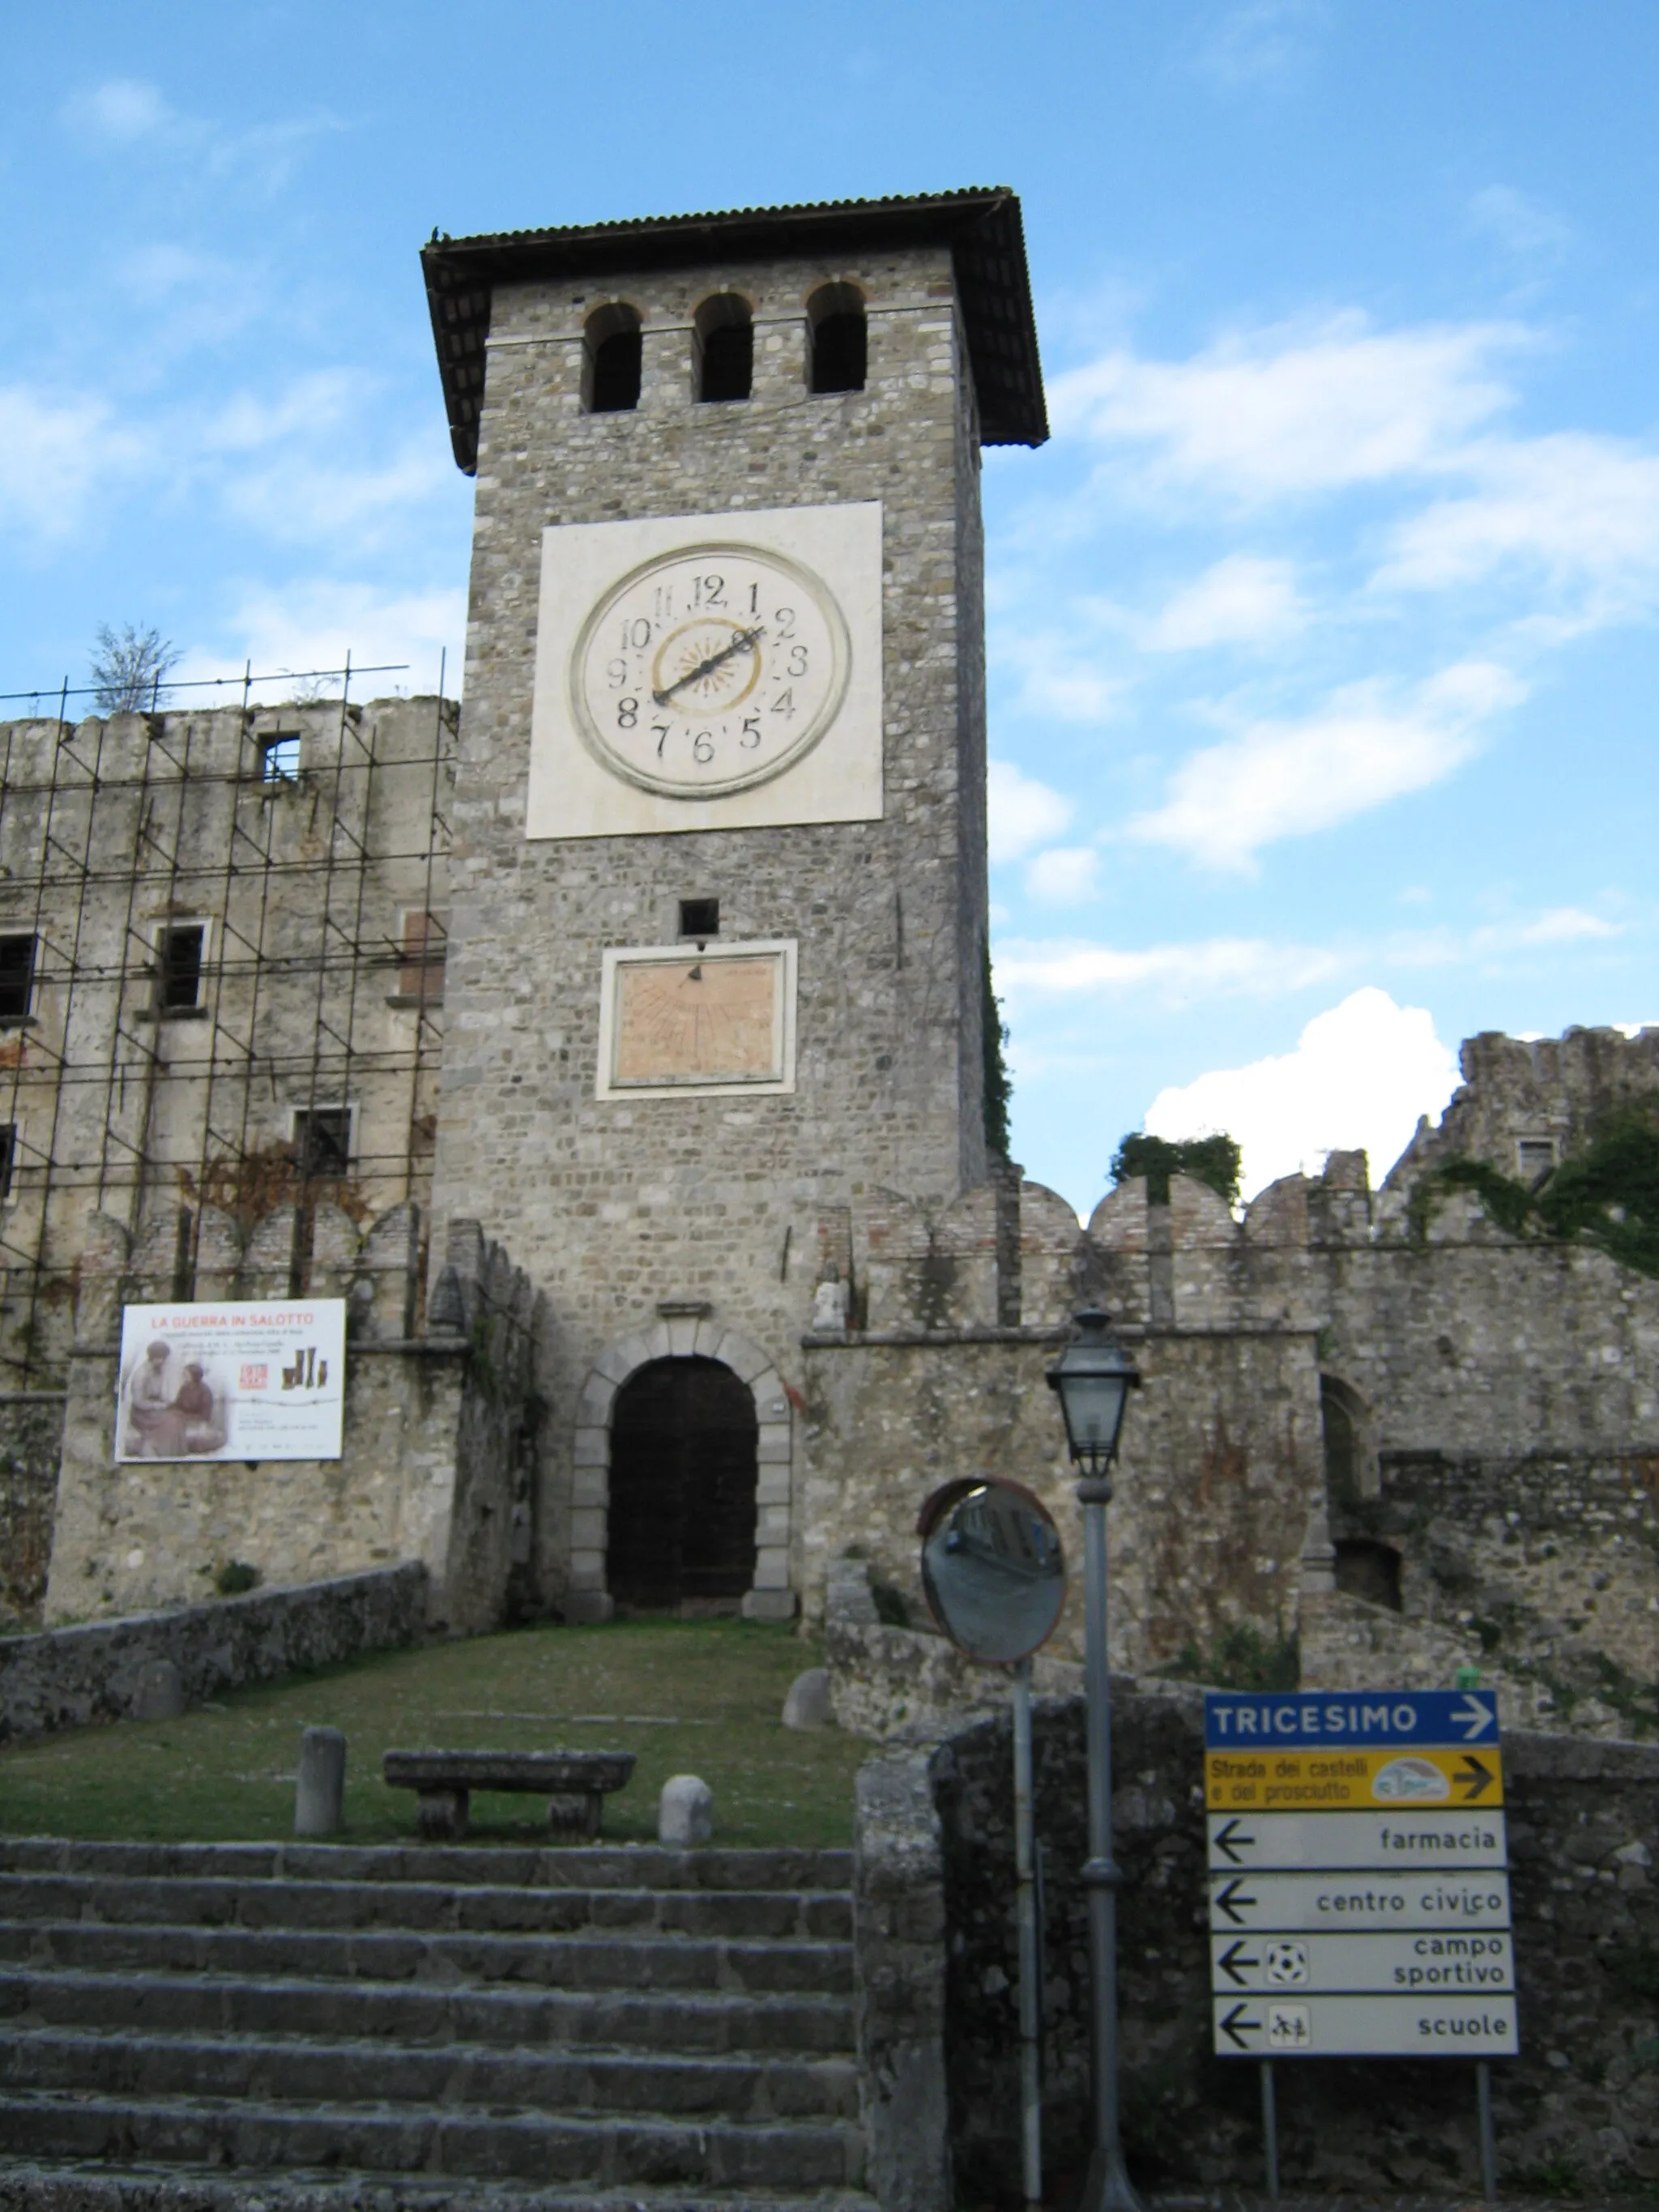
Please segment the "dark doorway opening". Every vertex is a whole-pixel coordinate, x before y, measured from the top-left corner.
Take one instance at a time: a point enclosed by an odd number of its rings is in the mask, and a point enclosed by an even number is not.
[[[715,1360],[691,1358],[656,1361],[639,1370],[618,1392],[613,1407],[608,1527],[607,1584],[617,1604],[634,1610],[731,1611],[752,1586],[757,1549],[757,1429],[752,1394],[732,1370]]]
[[[1369,1538],[1339,1539],[1335,1544],[1334,1579],[1338,1590],[1397,1613],[1402,1610],[1401,1557],[1393,1546]]]

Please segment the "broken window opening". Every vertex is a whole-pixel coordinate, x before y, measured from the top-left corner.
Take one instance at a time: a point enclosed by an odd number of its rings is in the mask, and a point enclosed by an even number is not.
[[[300,771],[301,732],[275,732],[259,739],[259,759],[260,780],[266,783],[298,781]]]
[[[294,1142],[296,1167],[304,1179],[335,1180],[345,1177],[349,1173],[351,1151],[351,1109],[348,1104],[299,1109],[295,1114]]]
[[[157,944],[161,1009],[163,1013],[195,1011],[200,1006],[206,948],[206,927],[203,922],[166,926],[159,933]]]
[[[0,936],[0,1021],[27,1019],[31,1012],[37,941],[33,934]]]
[[[423,909],[405,910],[401,922],[401,953],[397,993],[398,1000],[439,1006],[443,1001],[447,955],[447,916]]]

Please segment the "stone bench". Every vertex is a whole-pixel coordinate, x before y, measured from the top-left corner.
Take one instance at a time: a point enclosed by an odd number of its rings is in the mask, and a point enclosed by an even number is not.
[[[389,1751],[383,1757],[384,1779],[389,1786],[416,1790],[418,1829],[424,1839],[458,1840],[466,1833],[471,1792],[477,1789],[546,1796],[550,1831],[556,1836],[590,1841],[599,1835],[604,1796],[625,1785],[632,1775],[637,1754],[625,1752]]]

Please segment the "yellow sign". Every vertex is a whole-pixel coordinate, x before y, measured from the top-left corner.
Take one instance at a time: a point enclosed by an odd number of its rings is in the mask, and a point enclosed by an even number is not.
[[[1339,1811],[1378,1808],[1399,1811],[1419,1806],[1496,1808],[1503,1803],[1502,1761],[1497,1749],[1211,1750],[1206,1753],[1206,1800],[1210,1811]]]

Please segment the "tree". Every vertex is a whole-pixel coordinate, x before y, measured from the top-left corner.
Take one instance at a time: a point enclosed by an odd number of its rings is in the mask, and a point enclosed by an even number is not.
[[[181,656],[154,628],[141,631],[129,623],[118,633],[106,624],[100,626],[91,666],[96,708],[105,714],[156,709],[164,680]]]
[[[1223,1132],[1194,1139],[1171,1141],[1143,1133],[1129,1133],[1121,1140],[1109,1167],[1115,1185],[1137,1175],[1146,1177],[1150,1203],[1168,1204],[1170,1178],[1177,1174],[1204,1183],[1217,1192],[1230,1206],[1237,1200],[1241,1170],[1241,1148],[1236,1140]]]
[[[1001,1002],[994,994],[988,945],[982,951],[982,993],[983,1115],[987,1151],[994,1158],[1007,1158],[1010,1141],[1009,1110],[1012,1085],[1004,1051],[1010,1033],[1001,1017]]]

